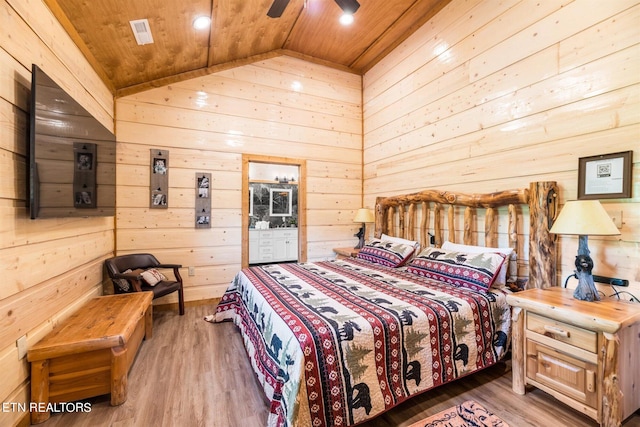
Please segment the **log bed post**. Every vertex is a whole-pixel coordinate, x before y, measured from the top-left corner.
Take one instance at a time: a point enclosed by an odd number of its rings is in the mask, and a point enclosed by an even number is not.
[[[414,203],[410,203],[408,210],[408,220],[407,228],[406,239],[411,240],[415,240],[416,213],[416,206]]]
[[[421,214],[422,212],[420,231],[420,243],[422,248],[426,248],[429,244],[429,240],[427,237],[428,233],[429,217],[429,210],[427,202],[423,201],[421,204]]]
[[[529,247],[529,281],[526,288],[544,288],[556,285],[556,239],[550,235],[549,231],[557,215],[558,189],[556,182],[535,182],[530,184],[529,193],[530,224]]]
[[[464,211],[464,227],[463,240],[463,244],[468,245],[473,245],[472,232],[473,234],[473,209],[467,206]]]
[[[443,243],[443,234],[441,222],[442,220],[442,214],[441,212],[442,208],[440,203],[435,203],[434,210],[434,225],[435,243],[435,247],[441,247]]]

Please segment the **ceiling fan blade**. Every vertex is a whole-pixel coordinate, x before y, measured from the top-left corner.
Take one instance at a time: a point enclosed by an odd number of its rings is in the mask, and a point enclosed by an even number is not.
[[[267,11],[267,16],[268,16],[272,18],[277,18],[281,16],[284,11],[290,0],[274,0],[268,12]]]
[[[355,12],[359,9],[360,5],[357,0],[335,0],[335,1],[343,11],[345,13],[355,14]]]

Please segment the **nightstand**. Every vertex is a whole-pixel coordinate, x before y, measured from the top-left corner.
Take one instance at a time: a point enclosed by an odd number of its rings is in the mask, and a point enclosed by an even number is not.
[[[593,418],[604,427],[618,426],[640,406],[640,305],[611,299],[593,302],[580,301],[572,297],[573,290],[555,287],[543,289],[531,289],[508,295],[507,300],[512,307],[512,352],[513,392],[525,395],[525,385],[532,385],[550,394],[560,401]]]
[[[356,257],[360,250],[360,249],[351,248],[347,247],[348,248],[334,248],[333,250],[336,254],[336,259],[340,259],[352,257]]]

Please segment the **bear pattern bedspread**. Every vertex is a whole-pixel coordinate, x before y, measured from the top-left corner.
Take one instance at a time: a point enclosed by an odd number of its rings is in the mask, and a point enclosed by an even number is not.
[[[510,310],[505,298],[508,290],[498,289],[482,292],[456,287],[414,275],[401,268],[390,268],[356,259],[347,259],[312,263],[263,265],[247,268],[238,273],[217,306],[214,321],[232,320],[240,329],[252,366],[271,404],[268,426],[348,426],[372,418],[414,395],[496,363],[505,354],[510,338]]]

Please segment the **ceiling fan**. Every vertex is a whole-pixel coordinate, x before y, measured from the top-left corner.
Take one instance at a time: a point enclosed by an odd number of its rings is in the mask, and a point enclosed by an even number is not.
[[[277,18],[281,16],[284,10],[288,4],[290,0],[274,0],[268,12],[267,11],[267,16],[271,17],[272,18]]]
[[[279,18],[282,14],[287,6],[291,0],[274,0],[266,16],[273,18]],[[334,0],[340,7],[344,13],[353,14],[357,11],[360,6],[357,0]]]

